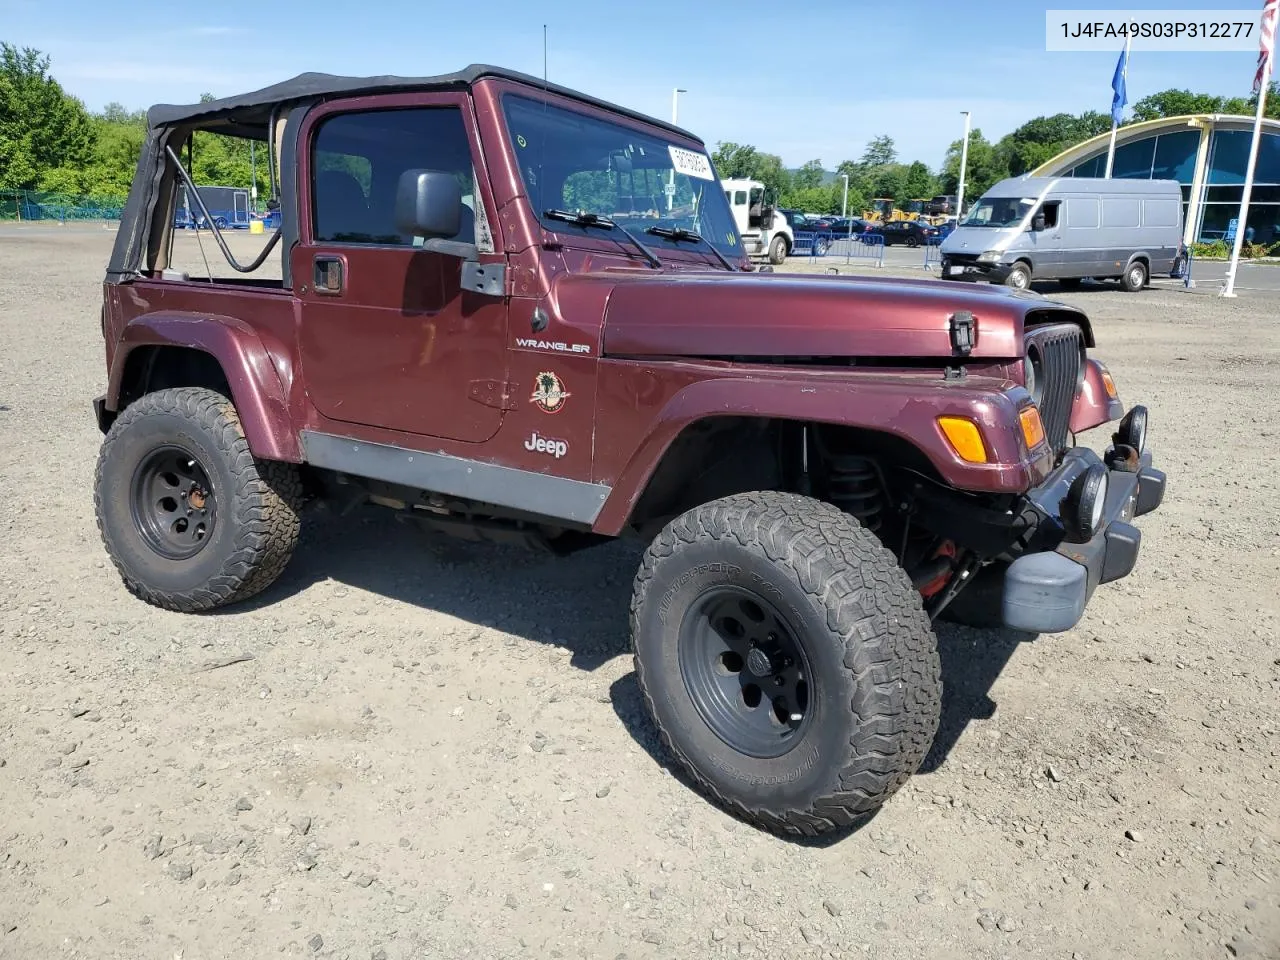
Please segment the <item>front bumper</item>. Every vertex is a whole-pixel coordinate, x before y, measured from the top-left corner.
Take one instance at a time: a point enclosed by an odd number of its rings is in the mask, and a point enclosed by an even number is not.
[[[1003,283],[1009,275],[1013,264],[997,263],[979,263],[975,261],[955,261],[945,255],[941,259],[940,274],[944,279],[963,280],[988,280],[994,283]]]
[[[1026,496],[1030,507],[1041,517],[1030,550],[1013,561],[1005,572],[1001,613],[1006,627],[1037,633],[1061,632],[1072,628],[1080,619],[1096,586],[1128,576],[1136,564],[1141,542],[1141,532],[1129,522],[1158,508],[1163,500],[1167,476],[1154,467],[1150,450],[1126,464],[1111,458],[1103,517],[1097,533],[1086,543],[1063,540],[1062,503],[1074,480],[1092,465],[1105,462],[1092,450],[1074,447],[1045,481]]]

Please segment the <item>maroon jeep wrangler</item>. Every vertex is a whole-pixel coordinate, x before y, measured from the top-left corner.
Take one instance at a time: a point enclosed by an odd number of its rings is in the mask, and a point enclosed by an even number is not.
[[[811,835],[849,824],[880,806],[920,765],[938,726],[941,686],[933,620],[941,615],[1032,632],[1064,631],[1077,623],[1095,587],[1132,571],[1141,539],[1131,521],[1161,504],[1166,480],[1145,449],[1147,410],[1124,410],[1082,312],[1032,293],[918,280],[788,275],[752,268],[703,143],[685,130],[526,76],[479,65],[429,78],[302,76],[252,94],[188,106],[156,106],[105,280],[102,319],[109,383],[95,410],[105,436],[96,476],[96,508],[104,543],[130,592],[164,609],[199,612],[252,597],[279,577],[296,545],[304,501],[358,496],[462,536],[522,541],[565,553],[628,534],[650,543],[635,580],[630,625],[639,682],[665,743],[707,794],[746,820],[776,831]],[[175,204],[181,188],[201,203],[186,168],[196,131],[251,138],[266,146],[279,225],[250,264],[215,230],[231,279],[189,276],[175,261]],[[1104,457],[1074,443],[1075,433],[1118,420]],[[259,268],[275,250],[280,269],[267,280]]]

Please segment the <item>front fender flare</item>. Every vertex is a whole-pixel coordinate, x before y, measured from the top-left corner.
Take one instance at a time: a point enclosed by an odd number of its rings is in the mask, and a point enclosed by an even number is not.
[[[673,395],[650,425],[649,430],[618,477],[592,529],[601,534],[616,535],[624,528],[633,508],[669,447],[684,428],[698,420],[727,415],[841,425],[886,433],[913,444],[930,461],[944,481],[960,489],[997,493],[1019,493],[1039,482],[1052,468],[1053,454],[1043,443],[1033,454],[1025,451],[1017,418],[1019,408],[1031,399],[1022,387],[998,379],[974,377],[950,382],[939,376],[870,374],[856,378],[766,379],[736,376],[694,382]],[[952,451],[937,424],[937,416],[968,416],[980,426],[990,454],[990,463],[967,464]]]
[[[233,317],[183,312],[147,313],[126,324],[112,359],[105,405],[108,410],[119,411],[123,377],[129,355],[139,348],[151,346],[168,346],[201,351],[213,357],[219,364],[226,378],[251,451],[257,458],[298,463],[302,461],[302,450],[289,412],[287,388],[261,334],[249,325]],[[288,357],[282,344],[273,344],[281,357]]]

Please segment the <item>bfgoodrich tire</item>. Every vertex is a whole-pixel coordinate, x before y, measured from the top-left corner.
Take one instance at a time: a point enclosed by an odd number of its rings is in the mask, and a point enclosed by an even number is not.
[[[105,547],[129,591],[154,606],[182,612],[204,611],[249,598],[269,586],[285,568],[299,537],[300,483],[296,468],[289,464],[257,461],[249,450],[235,407],[227,397],[206,388],[175,388],[148,394],[127,407],[112,426],[103,443],[97,467],[95,497],[98,525]]]
[[[793,494],[766,492],[731,496],[693,509],[669,523],[646,552],[634,585],[631,621],[638,682],[664,742],[702,790],[723,807],[751,823],[776,832],[811,836],[853,824],[882,805],[918,768],[938,727],[941,687],[936,640],[918,594],[891,554],[851,516],[826,503]]]

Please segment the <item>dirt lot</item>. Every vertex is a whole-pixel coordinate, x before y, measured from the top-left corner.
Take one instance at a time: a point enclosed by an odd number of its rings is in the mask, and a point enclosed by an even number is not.
[[[1143,554],[1132,578],[1100,590],[1077,630],[1039,639],[945,627],[940,630],[946,688],[942,731],[920,774],[865,828],[818,846],[773,839],[721,813],[672,774],[638,698],[628,651],[626,603],[639,549],[620,543],[564,561],[434,539],[371,510],[313,527],[284,579],[253,605],[202,617],[163,613],[128,597],[106,559],[94,524],[91,489],[98,439],[89,404],[105,383],[97,316],[108,231],[37,229],[0,232],[0,762],[0,956],[7,958],[510,957],[832,957],[1103,958],[1280,956],[1280,509],[1280,304],[1274,299],[1221,300],[1162,289],[1131,297],[1109,289],[1063,296],[1087,308],[1124,398],[1151,405],[1153,446],[1172,480],[1163,510],[1143,520]]]

